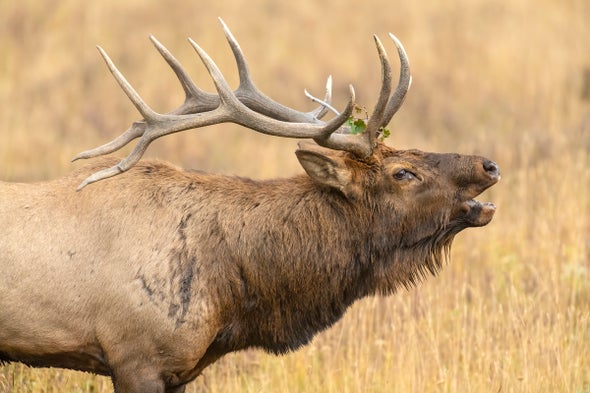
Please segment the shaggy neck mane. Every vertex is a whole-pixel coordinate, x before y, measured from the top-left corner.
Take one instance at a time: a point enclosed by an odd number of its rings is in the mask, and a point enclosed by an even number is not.
[[[443,227],[436,229],[428,228],[434,235],[423,238],[410,245],[406,236],[396,234],[397,220],[392,211],[386,212],[376,205],[371,209],[357,204],[373,204],[369,197],[351,203],[337,191],[317,186],[306,175],[289,179],[261,182],[231,178],[226,189],[216,182],[217,192],[224,192],[225,197],[237,194],[242,202],[239,210],[227,211],[217,217],[218,228],[210,233],[224,232],[220,228],[243,228],[235,233],[223,233],[218,243],[219,261],[226,261],[230,277],[219,277],[226,283],[231,282],[232,303],[227,305],[226,325],[217,337],[217,345],[225,351],[243,349],[251,346],[260,347],[275,353],[283,353],[308,343],[315,334],[336,322],[353,302],[360,298],[377,293],[388,294],[395,292],[400,287],[411,287],[430,273],[435,274],[440,268],[447,255],[452,240]],[[230,201],[226,207],[238,206]]]

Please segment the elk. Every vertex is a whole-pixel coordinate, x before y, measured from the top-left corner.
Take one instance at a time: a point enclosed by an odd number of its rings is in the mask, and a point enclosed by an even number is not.
[[[76,159],[110,154],[138,137],[136,148],[123,161],[103,157],[61,179],[33,184],[0,183],[0,362],[21,362],[30,366],[67,368],[111,376],[116,393],[179,393],[211,363],[228,353],[254,347],[278,354],[297,349],[337,321],[354,301],[373,294],[390,294],[401,288],[413,286],[442,267],[455,234],[466,228],[488,225],[497,207],[473,199],[500,179],[498,166],[488,159],[470,155],[431,153],[414,150],[397,150],[384,144],[379,135],[402,104],[411,82],[407,56],[400,42],[392,35],[401,63],[398,86],[392,90],[392,69],[381,41],[374,36],[381,67],[381,90],[364,132],[353,134],[347,122],[356,103],[352,86],[347,106],[328,121],[320,120],[332,110],[330,85],[324,99],[313,113],[299,112],[273,101],[255,87],[238,43],[222,21],[223,28],[238,65],[239,87],[233,92],[212,60],[194,41],[189,40],[214,81],[217,95],[197,88],[178,61],[154,37],[150,39],[178,77],[187,97],[182,105],[168,114],[155,113],[140,97],[103,50],[99,49],[112,74],[143,117],[113,142],[79,154]],[[152,140],[171,133],[232,121],[263,134],[303,139],[295,153],[305,172],[290,178],[261,181],[180,169],[158,160],[139,160]]]

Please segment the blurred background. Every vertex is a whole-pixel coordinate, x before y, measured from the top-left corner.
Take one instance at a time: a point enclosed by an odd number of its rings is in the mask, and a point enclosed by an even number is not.
[[[223,17],[242,46],[257,86],[275,100],[302,111],[315,108],[303,95],[304,87],[322,97],[327,76],[334,75],[334,105],[341,109],[346,100],[348,83],[355,86],[358,103],[371,111],[379,90],[379,63],[371,34],[380,35],[396,68],[395,45],[386,37],[389,31],[401,39],[409,56],[414,82],[404,105],[389,126],[392,136],[386,141],[397,148],[485,155],[500,164],[503,180],[480,198],[498,204],[496,216],[489,226],[465,231],[455,239],[451,262],[437,278],[431,278],[417,288],[388,297],[360,300],[342,321],[299,352],[278,358],[254,350],[225,357],[189,387],[188,392],[409,392],[413,391],[452,392],[590,392],[590,3],[586,0],[532,0],[362,1],[338,0],[283,2],[266,0],[184,1],[105,0],[100,2],[20,0],[1,0],[0,5],[0,179],[7,181],[43,181],[67,174],[84,163],[69,163],[74,154],[111,140],[140,117],[107,70],[94,45],[101,45],[136,89],[155,110],[166,113],[181,104],[184,94],[173,74],[146,37],[153,33],[183,64],[199,86],[213,92],[211,81],[186,38],[191,37],[213,57],[232,86],[238,85],[235,64],[217,17]],[[294,155],[296,141],[263,136],[229,123],[174,135],[154,142],[146,155],[161,158],[184,167],[261,178],[287,176],[302,172]],[[111,392],[109,380],[82,373],[9,365],[0,368],[0,392]],[[116,154],[127,155],[129,147]]]

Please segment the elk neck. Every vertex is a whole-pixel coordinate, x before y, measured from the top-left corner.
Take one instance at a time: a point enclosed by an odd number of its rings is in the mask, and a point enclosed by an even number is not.
[[[220,288],[218,309],[224,310],[223,325],[217,340],[222,352],[255,346],[278,354],[293,350],[309,342],[314,335],[335,323],[355,300],[377,292],[391,293],[401,286],[412,286],[429,272],[435,273],[440,266],[443,247],[436,242],[424,240],[422,246],[402,247],[399,240],[391,237],[397,235],[395,217],[377,206],[378,202],[367,198],[351,202],[337,191],[316,185],[305,175],[284,179],[265,181],[201,174],[194,174],[190,187],[194,209],[182,223],[183,236],[191,236],[200,247],[210,247],[212,252],[197,250],[197,256],[192,257],[200,267],[194,271],[217,271],[218,275],[210,278],[212,288]],[[201,260],[200,255],[216,255],[216,261]]]

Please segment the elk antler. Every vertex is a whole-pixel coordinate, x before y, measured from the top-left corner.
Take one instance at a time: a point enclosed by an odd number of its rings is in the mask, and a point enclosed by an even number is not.
[[[91,183],[125,172],[138,162],[152,141],[162,136],[181,131],[226,122],[233,122],[264,134],[295,138],[311,138],[324,147],[348,151],[359,156],[366,157],[372,154],[376,136],[380,129],[386,125],[400,106],[411,82],[407,57],[401,43],[390,34],[397,47],[401,63],[400,78],[397,89],[391,97],[391,68],[384,49],[378,38],[374,36],[382,66],[382,86],[378,102],[363,134],[351,135],[348,127],[343,125],[351,115],[354,105],[354,88],[349,86],[350,98],[344,111],[325,123],[320,120],[328,110],[331,97],[331,78],[328,78],[326,97],[319,108],[309,113],[296,111],[272,100],[257,89],[251,79],[245,59],[239,45],[223,21],[220,20],[237,63],[240,82],[236,90],[232,91],[214,62],[202,48],[189,38],[189,42],[198,54],[210,74],[217,91],[217,95],[205,92],[195,85],[177,59],[151,35],[151,41],[176,74],[185,92],[185,100],[181,106],[166,114],[157,113],[148,106],[125,78],[102,48],[98,49],[115,79],[143,117],[142,121],[134,122],[130,128],[114,140],[97,148],[80,153],[73,159],[90,158],[110,153],[121,148],[134,139],[140,138],[133,151],[117,165],[92,174],[79,185],[78,191]]]

